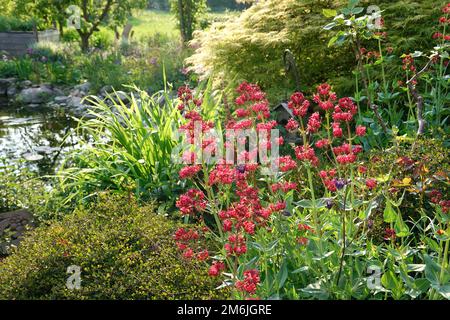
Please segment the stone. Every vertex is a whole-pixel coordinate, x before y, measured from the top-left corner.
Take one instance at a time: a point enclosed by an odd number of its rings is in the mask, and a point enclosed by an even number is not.
[[[86,94],[90,91],[91,87],[91,83],[90,82],[86,82],[82,84],[80,84],[75,86],[74,89],[77,90]]]
[[[11,211],[13,212],[0,213],[0,255],[8,255],[9,247],[13,246],[17,246],[19,244],[24,232],[27,230],[27,227],[33,227],[34,225],[32,214],[26,210]],[[9,241],[5,241],[4,232],[8,232]]]
[[[18,90],[17,89],[15,85],[10,86],[7,90],[6,93],[6,94],[9,98],[14,97],[16,95]]]
[[[67,96],[57,96],[54,98],[54,102],[58,104],[66,103],[69,99],[69,97]]]
[[[0,96],[6,96],[7,94],[8,89],[14,86],[17,80],[14,78],[2,78],[4,79],[0,79]]]
[[[35,87],[24,89],[21,91],[17,97],[17,100],[22,103],[29,104],[41,104],[47,102],[53,95],[54,97],[54,91],[48,87],[46,86],[38,86],[40,87]]]
[[[20,83],[20,87],[24,88],[28,88],[32,86],[32,82],[29,80],[25,80]]]
[[[106,97],[107,94],[113,92],[113,87],[110,85],[106,85],[104,86],[100,89],[99,94],[101,96]]]

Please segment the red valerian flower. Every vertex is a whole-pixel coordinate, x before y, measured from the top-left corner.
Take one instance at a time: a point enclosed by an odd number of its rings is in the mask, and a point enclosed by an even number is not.
[[[246,253],[247,251],[246,241],[243,235],[237,235],[231,234],[228,238],[228,243],[225,244],[224,247],[228,255],[234,255],[239,256]]]
[[[319,130],[321,125],[321,121],[320,116],[318,112],[314,112],[310,117],[308,121],[307,127],[307,131],[310,133],[314,133],[318,131]]]
[[[188,85],[179,87],[178,92],[178,98],[184,102],[185,104],[189,102],[193,97],[192,92],[189,87]]]
[[[303,117],[307,114],[310,103],[304,96],[302,92],[296,92],[291,96],[291,100],[289,101],[288,106],[291,110],[293,110],[294,115],[301,117]]]
[[[298,146],[294,149],[297,159],[298,159],[302,161],[309,161],[313,166],[317,166],[319,164],[319,160],[315,154],[315,153],[314,149],[309,146]]]
[[[396,238],[396,234],[395,230],[390,228],[387,228],[385,229],[384,240],[392,240]]]
[[[208,259],[209,258],[209,254],[208,249],[207,251],[206,249],[202,251],[197,254],[197,260],[202,261],[204,261]]]
[[[365,135],[366,133],[366,128],[367,127],[363,126],[360,125],[356,127],[356,134],[361,137]]]
[[[278,164],[282,172],[286,172],[294,169],[297,167],[297,163],[290,157],[292,156],[283,156],[278,159]]]
[[[366,182],[366,186],[371,190],[375,188],[376,188],[377,184],[377,181],[374,179],[367,179]]]
[[[335,106],[333,116],[333,120],[337,122],[343,121],[344,122],[348,122],[352,121],[353,117],[357,112],[357,107],[353,101],[350,98],[346,97],[345,98],[341,98],[338,103],[339,104]]]
[[[367,171],[367,167],[363,166],[359,166],[358,168],[358,172],[362,174],[366,173]]]
[[[327,139],[320,139],[322,140],[318,140],[315,144],[316,147],[320,149],[325,147],[330,144],[330,141]]]
[[[356,155],[352,153],[349,154],[336,156],[336,160],[337,162],[342,165],[350,164],[355,162],[356,160]]]
[[[215,277],[219,275],[221,271],[225,270],[225,264],[222,262],[215,261],[211,266],[208,273],[209,273],[210,276]]]
[[[244,275],[243,273],[244,279],[242,280],[236,281],[235,285],[238,290],[252,295],[256,293],[257,287],[260,281],[259,271],[255,269],[250,270],[244,271]]]
[[[304,237],[301,237],[297,238],[298,245],[299,244],[303,246],[306,246],[309,242],[308,238]]]
[[[325,111],[330,110],[332,110],[334,106],[334,102],[335,102],[337,98],[335,93],[331,91],[331,87],[329,84],[325,83],[320,85],[317,88],[317,94],[313,96],[313,101],[318,104],[321,109]]]
[[[193,214],[198,211],[199,212],[203,211],[206,207],[206,203],[205,196],[202,191],[195,189],[190,189],[186,194],[181,195],[178,201],[176,201],[176,207],[180,209],[181,213],[184,215],[189,215]]]
[[[183,257],[187,259],[191,259],[194,255],[194,251],[190,248],[189,248],[183,252]]]
[[[343,131],[338,122],[334,122],[332,125],[332,132],[334,137],[337,138],[341,138],[343,135]]]
[[[201,169],[201,166],[199,165],[193,165],[191,166],[187,166],[181,169],[179,173],[180,178],[182,179],[191,178],[197,174]]]
[[[298,129],[299,127],[299,123],[292,118],[290,118],[287,123],[285,127],[286,129],[286,130],[290,131],[294,131]]]
[[[223,165],[219,164],[210,172],[209,179],[209,185],[220,184],[231,184],[235,181],[236,177],[236,170],[235,170],[229,165]]]
[[[442,9],[442,12],[446,14],[449,14],[450,12],[450,3],[446,4]]]
[[[285,193],[286,193],[291,190],[295,190],[297,188],[297,184],[293,182],[287,182],[283,183],[279,182],[281,183],[277,183],[271,186],[273,192],[278,192],[276,191],[281,190]]]

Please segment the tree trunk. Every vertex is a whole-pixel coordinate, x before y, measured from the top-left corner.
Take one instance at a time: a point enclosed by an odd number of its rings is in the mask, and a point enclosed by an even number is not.
[[[84,34],[80,34],[81,44],[81,48],[83,52],[86,52],[89,48],[89,42],[90,34],[86,33],[82,33]]]
[[[63,19],[62,21],[58,21],[58,27],[61,39],[64,35],[64,26],[65,22]]]
[[[183,1],[184,0],[178,0],[179,17],[180,25],[180,30],[182,38],[183,44],[186,40],[185,27],[184,18]]]

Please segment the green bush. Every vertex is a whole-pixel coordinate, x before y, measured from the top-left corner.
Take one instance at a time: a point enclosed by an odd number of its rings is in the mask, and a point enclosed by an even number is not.
[[[322,28],[330,21],[322,15],[323,8],[340,8],[349,1],[341,0],[337,1],[331,0],[320,1],[314,0],[269,0],[256,3],[237,18],[230,18],[227,22],[213,24],[209,30],[197,33],[192,44],[197,49],[195,54],[187,60],[193,70],[204,77],[212,75],[229,83],[233,87],[242,80],[259,83],[273,101],[284,97],[296,87],[291,75],[285,75],[283,59],[283,53],[287,48],[292,51],[297,61],[303,91],[313,88],[315,84],[327,81],[334,85],[339,94],[353,93],[354,82],[351,72],[355,65],[355,58],[348,47],[334,48],[327,47],[331,34]],[[378,5],[383,12],[390,43],[396,53],[413,52],[418,48],[429,47],[429,43],[440,12],[441,0],[422,1],[409,0],[397,1],[377,0],[379,1],[361,1],[361,6]]]
[[[25,21],[17,18],[13,17],[0,16],[0,32],[19,31],[32,31],[33,29],[33,20],[31,19]]]
[[[19,246],[17,251],[0,263],[0,299],[212,299],[227,297],[223,291],[214,290],[219,284],[207,275],[207,265],[193,261],[186,261],[181,258],[172,237],[176,225],[165,218],[154,214],[152,205],[139,208],[134,200],[118,196],[102,195],[97,204],[86,210],[78,210],[60,222],[56,222],[49,226],[41,226],[31,232]],[[81,270],[81,290],[67,290],[66,283],[68,277],[67,268],[73,265],[79,266]]]

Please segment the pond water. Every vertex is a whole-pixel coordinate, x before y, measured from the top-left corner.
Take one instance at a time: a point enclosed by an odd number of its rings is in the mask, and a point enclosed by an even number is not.
[[[41,175],[53,174],[57,164],[61,162],[65,153],[71,149],[76,148],[78,139],[76,133],[76,121],[67,114],[44,106],[31,108],[12,106],[4,99],[0,99],[0,160],[3,159],[10,164],[20,162],[27,167]]]

